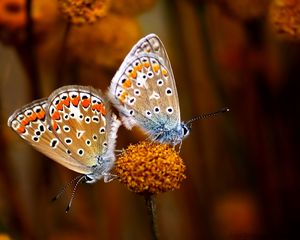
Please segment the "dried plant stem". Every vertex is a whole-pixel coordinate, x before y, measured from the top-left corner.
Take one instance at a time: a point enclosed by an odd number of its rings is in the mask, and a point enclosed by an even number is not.
[[[24,45],[19,46],[18,51],[22,61],[25,66],[29,78],[30,84],[32,91],[32,97],[35,98],[40,98],[40,82],[38,68],[38,63],[35,49],[34,44],[35,46],[34,37],[33,27],[32,10],[32,0],[27,0],[26,3],[26,23],[27,21],[26,30],[26,39],[24,43]]]
[[[146,203],[147,211],[149,218],[151,226],[152,239],[154,240],[158,240],[158,234],[157,221],[156,217],[157,217],[156,211],[155,196],[152,194],[146,194],[144,195]]]

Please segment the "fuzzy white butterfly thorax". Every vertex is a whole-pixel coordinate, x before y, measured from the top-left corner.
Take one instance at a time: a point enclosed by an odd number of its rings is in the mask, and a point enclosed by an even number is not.
[[[129,129],[136,125],[142,128],[149,135],[151,139],[156,141],[170,143],[174,145],[181,143],[182,139],[189,134],[189,128],[185,123],[181,122],[179,102],[175,81],[170,62],[163,44],[157,35],[153,34],[149,34],[137,42],[126,57],[119,69],[113,78],[110,86],[108,92],[110,100],[119,111],[124,125]]]

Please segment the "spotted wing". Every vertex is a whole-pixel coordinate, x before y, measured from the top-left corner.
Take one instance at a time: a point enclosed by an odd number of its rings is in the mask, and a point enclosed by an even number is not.
[[[49,107],[49,116],[48,121],[55,135],[69,151],[70,156],[72,156],[83,165],[91,167],[97,165],[98,157],[107,152],[112,145],[113,144],[108,142],[110,139],[110,126],[109,119],[111,119],[111,114],[107,102],[103,97],[100,91],[96,90],[91,87],[87,87],[74,85],[72,86],[66,86],[58,89],[51,94],[48,101]]]
[[[63,143],[59,141],[59,140],[52,131],[49,125],[47,124],[46,115],[48,107],[47,103],[47,99],[41,99],[33,102],[27,105],[22,108],[17,110],[12,114],[8,120],[8,126],[12,128],[19,136],[25,140],[34,147],[34,148],[60,164],[74,171],[81,173],[86,174],[90,173],[90,168],[83,165],[68,154],[68,150]]]
[[[154,34],[150,34],[139,41],[132,49],[113,78],[109,90],[109,95],[111,100],[123,116],[123,121],[126,127],[130,128],[135,125],[139,125],[147,131],[154,135],[161,131],[171,130],[177,127],[180,122],[180,114],[179,103],[175,81],[170,63],[165,49],[160,39]]]

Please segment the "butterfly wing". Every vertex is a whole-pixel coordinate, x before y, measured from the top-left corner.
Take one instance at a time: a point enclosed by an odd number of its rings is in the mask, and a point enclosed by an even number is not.
[[[55,135],[69,151],[69,154],[82,164],[82,165],[92,167],[99,163],[99,156],[106,155],[112,156],[113,152],[118,125],[115,116],[112,116],[107,102],[104,98],[101,92],[91,87],[87,87],[74,85],[72,86],[66,86],[56,90],[50,96],[48,101],[49,107],[49,114],[48,123],[51,127]]]
[[[12,128],[19,136],[25,140],[34,147],[34,148],[60,164],[72,170],[83,174],[87,174],[91,171],[89,167],[85,166],[79,162],[70,155],[67,147],[61,142],[59,140],[53,132],[47,122],[46,118],[48,106],[47,99],[41,99],[33,102],[27,105],[22,108],[17,110],[12,114],[8,120],[8,126]]]
[[[170,62],[165,49],[160,39],[154,34],[150,34],[142,39],[132,48],[112,80],[109,90],[109,96],[111,100],[123,116],[123,121],[126,127],[130,129],[133,125],[138,125],[148,132],[153,135],[157,134],[161,131],[171,130],[177,127],[180,123],[180,113],[178,96],[175,81]]]

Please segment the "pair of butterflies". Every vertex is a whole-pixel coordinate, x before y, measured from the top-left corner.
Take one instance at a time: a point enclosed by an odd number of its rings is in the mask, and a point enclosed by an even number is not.
[[[106,183],[114,177],[110,172],[114,164],[115,158],[114,150],[118,129],[121,123],[111,111],[108,102],[105,97],[100,91],[90,87],[75,85],[61,87],[56,90],[47,98],[34,101],[13,113],[8,120],[8,124],[18,135],[29,143],[37,150],[69,169],[82,174],[80,180],[91,183],[103,178]],[[149,34],[136,43],[123,62],[113,78],[108,91],[108,96],[110,100],[119,111],[124,125],[129,129],[135,126],[139,126],[149,134],[149,138],[155,141],[172,144],[174,146],[180,143],[189,133],[191,120],[187,123],[181,122],[179,104],[175,81],[166,51],[160,39],[154,34]]]

